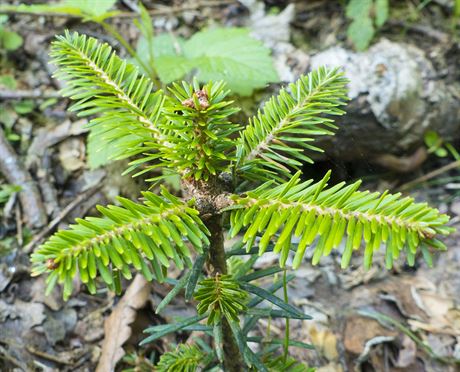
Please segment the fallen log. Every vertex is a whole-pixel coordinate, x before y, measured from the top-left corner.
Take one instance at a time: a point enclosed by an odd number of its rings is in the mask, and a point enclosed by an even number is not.
[[[332,47],[311,57],[310,69],[323,65],[343,67],[346,76],[350,79],[349,88],[350,102],[346,109],[348,114],[336,120],[340,128],[336,136],[321,140],[320,146],[326,149],[327,155],[346,161],[354,161],[362,159],[379,163],[382,156],[415,154],[423,143],[425,133],[430,130],[437,132],[444,140],[449,141],[460,138],[460,82],[447,79],[438,72],[422,50],[413,45],[393,42],[383,39],[365,52],[359,53],[339,47]]]

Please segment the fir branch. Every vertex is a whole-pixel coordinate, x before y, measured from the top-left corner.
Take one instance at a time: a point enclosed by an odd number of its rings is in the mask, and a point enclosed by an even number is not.
[[[131,279],[130,265],[140,272],[150,281],[154,276],[159,280],[164,279],[160,267],[169,267],[169,260],[173,260],[179,268],[183,268],[185,263],[190,264],[191,254],[183,239],[187,238],[198,252],[202,252],[203,246],[209,243],[206,235],[208,231],[198,216],[198,212],[163,189],[161,197],[149,192],[142,193],[145,199],[144,204],[138,204],[119,196],[118,200],[122,206],[97,207],[104,217],[100,218],[90,217],[76,220],[77,224],[71,225],[69,230],[61,230],[54,235],[30,257],[33,264],[32,275],[39,275],[45,272],[51,273],[48,279],[49,292],[56,282],[64,283],[64,297],[68,297],[72,290],[72,280],[78,270],[81,279],[92,293],[96,289],[94,280],[98,272],[109,288],[116,289],[116,281],[120,273],[126,278]],[[153,268],[153,276],[146,263],[149,260]]]
[[[100,117],[91,121],[91,125],[103,125],[107,132],[106,137],[110,140],[126,137],[130,139],[122,142],[117,141],[118,148],[115,155],[126,157],[141,152],[154,149],[167,144],[157,124],[161,108],[164,100],[162,92],[154,92],[154,84],[146,77],[139,73],[137,67],[119,58],[108,44],[100,44],[96,39],[66,31],[65,36],[58,36],[56,41],[52,43],[51,54],[54,62],[59,68],[55,75],[59,79],[66,82],[67,87],[62,90],[62,94],[76,101],[70,109],[79,112],[80,116],[96,115]],[[143,143],[150,141],[148,149],[143,148]]]
[[[159,363],[155,366],[155,370],[159,372],[168,372],[172,371],[179,372],[192,372],[197,371],[199,366],[205,358],[205,354],[195,345],[190,345],[180,344],[176,349],[176,350],[164,353],[161,357]]]
[[[392,268],[393,260],[398,258],[401,251],[405,250],[409,263],[412,263],[419,246],[430,262],[428,246],[444,251],[445,247],[437,238],[438,235],[447,235],[453,230],[445,226],[450,218],[424,203],[415,203],[413,199],[408,197],[402,198],[400,194],[359,192],[360,181],[347,186],[341,183],[330,188],[326,188],[330,172],[319,182],[315,183],[311,180],[300,183],[300,173],[296,174],[290,181],[273,188],[271,182],[266,183],[257,189],[246,193],[245,197],[235,196],[235,204],[244,208],[233,210],[231,218],[232,227],[230,235],[235,236],[243,226],[248,226],[244,237],[248,250],[252,247],[257,235],[262,235],[259,244],[259,254],[264,253],[271,239],[277,236],[274,252],[281,254],[280,261],[281,266],[285,265],[291,245],[292,234],[300,239],[293,264],[293,268],[298,268],[303,258],[306,248],[318,238],[312,260],[316,265],[322,256],[329,255],[331,251],[339,246],[345,236],[346,243],[342,258],[342,268],[348,267],[353,250],[357,250],[364,241],[364,263],[367,269],[371,265],[373,252],[379,249],[382,244],[386,246],[386,263],[388,268]]]
[[[240,284],[230,275],[224,275],[216,274],[215,277],[208,278],[203,280],[199,283],[199,288],[193,297],[200,302],[197,308],[199,315],[209,313],[208,318],[208,324],[216,324],[220,322],[223,316],[229,321],[238,321],[238,314],[246,309],[245,301],[247,298],[247,293],[241,289]]]
[[[347,81],[338,69],[319,68],[305,76],[300,77],[298,81],[289,85],[289,91],[283,88],[277,97],[272,97],[258,114],[251,119],[247,127],[241,133],[237,149],[237,155],[236,170],[239,176],[251,180],[265,180],[289,175],[289,166],[296,168],[302,165],[302,161],[312,163],[312,159],[303,153],[304,149],[320,152],[324,151],[310,144],[317,136],[330,135],[334,134],[333,130],[337,129],[332,120],[323,115],[340,115],[344,113],[339,107],[344,105],[347,99],[345,86]]]

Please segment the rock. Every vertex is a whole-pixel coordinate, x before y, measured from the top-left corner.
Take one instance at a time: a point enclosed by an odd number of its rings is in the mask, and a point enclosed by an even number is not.
[[[43,323],[46,317],[44,313],[45,308],[43,304],[37,303],[28,303],[17,299],[13,304],[9,304],[0,299],[0,323],[5,323],[12,322],[12,328],[16,329],[16,333],[20,335],[34,327]],[[4,330],[6,331],[6,325],[0,325],[0,327],[5,326]]]
[[[311,70],[323,65],[343,67],[346,76],[350,79],[349,88],[349,97],[351,101],[347,108],[347,115],[337,121],[340,128],[336,136],[323,141],[322,146],[326,148],[329,154],[347,161],[371,156],[376,157],[382,154],[399,154],[412,152],[423,143],[423,136],[426,131],[432,130],[448,141],[458,136],[460,124],[460,100],[454,91],[459,91],[458,83],[445,82],[438,77],[432,64],[425,55],[424,51],[413,45],[393,42],[383,39],[365,52],[359,53],[336,46],[321,52],[311,57]]]
[[[70,308],[64,308],[63,310],[56,312],[49,312],[48,316],[46,320],[43,324],[43,329],[46,337],[49,343],[54,346],[58,342],[64,340],[66,336],[66,334],[74,330],[77,320],[77,313],[74,309]]]
[[[290,4],[278,14],[270,14],[267,10],[265,5],[262,1],[252,0],[239,0],[250,11],[250,17],[246,24],[251,30],[251,35],[257,39],[261,40],[264,44],[272,50],[272,56],[274,61],[274,65],[281,82],[291,82],[295,81],[297,76],[301,73],[308,67],[309,57],[306,53],[301,50],[296,48],[290,43],[291,35],[290,23],[295,20],[295,9],[294,4]]]

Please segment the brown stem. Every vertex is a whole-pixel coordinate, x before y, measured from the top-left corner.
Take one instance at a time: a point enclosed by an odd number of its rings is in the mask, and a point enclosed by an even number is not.
[[[207,261],[209,273],[213,275],[220,274],[227,274],[227,269],[224,245],[224,239],[222,221],[222,216],[218,214],[214,214],[204,221],[211,234],[210,239],[210,244],[209,255]],[[244,371],[244,366],[240,352],[235,340],[231,329],[226,319],[222,319],[223,346],[224,356],[224,363],[225,371],[232,372],[237,372]]]
[[[460,167],[460,160],[456,160],[456,161],[450,163],[446,165],[432,171],[422,176],[402,185],[398,188],[399,190],[404,191],[405,191],[418,184],[425,182],[450,170]]]
[[[220,274],[227,274],[227,268],[225,256],[224,245],[223,229],[222,222],[222,216],[218,215],[213,215],[205,221],[207,227],[211,234],[210,239],[211,245],[210,245],[208,261],[207,261],[210,273],[213,275]]]
[[[182,189],[186,198],[195,198],[195,207],[199,210],[201,218],[210,232],[210,246],[206,264],[208,275],[227,274],[227,267],[225,254],[222,216],[220,210],[232,203],[228,196],[228,186],[221,180],[216,177],[210,177],[209,181],[196,181],[192,179],[182,180]],[[245,369],[241,354],[229,324],[224,317],[222,321],[223,347],[224,355],[224,366],[226,372],[237,372],[244,371]]]

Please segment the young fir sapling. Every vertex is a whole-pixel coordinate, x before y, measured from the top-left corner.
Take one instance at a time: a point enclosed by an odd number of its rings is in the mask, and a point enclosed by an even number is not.
[[[288,303],[286,286],[294,276],[285,274],[288,257],[293,254],[292,268],[297,269],[303,262],[307,247],[312,251],[312,263],[316,264],[334,249],[342,250],[342,268],[348,267],[353,252],[363,247],[365,268],[371,265],[374,252],[384,247],[387,268],[403,253],[412,266],[418,250],[431,265],[431,250],[445,250],[438,235],[447,235],[453,230],[445,225],[450,219],[425,203],[415,203],[413,199],[396,194],[359,191],[360,182],[328,186],[330,171],[318,182],[302,180],[299,168],[306,162],[313,162],[307,152],[321,150],[313,144],[315,137],[334,134],[333,116],[343,114],[341,107],[345,105],[347,81],[338,69],[321,68],[302,77],[267,102],[245,127],[231,122],[231,116],[239,110],[226,98],[229,93],[223,82],[173,84],[166,92],[154,90],[152,82],[129,63],[119,58],[109,45],[76,33],[67,33],[53,42],[51,54],[58,69],[56,76],[67,83],[63,94],[75,101],[71,109],[83,116],[93,116],[90,125],[103,128],[105,140],[117,140],[113,150],[113,159],[133,158],[127,171],[144,176],[161,167],[166,175],[173,173],[181,176],[183,197],[176,197],[162,187],[159,195],[149,191],[143,192],[141,203],[118,197],[118,206],[97,207],[103,216],[79,219],[67,230],[60,230],[32,254],[33,275],[47,274],[48,292],[58,283],[62,283],[64,297],[68,299],[72,292],[72,283],[77,274],[93,295],[101,283],[119,294],[122,290],[122,278],[129,280],[135,270],[150,280],[173,283],[174,287],[158,306],[158,313],[184,288],[186,300],[197,300],[197,315],[169,325],[154,326],[145,330],[149,335],[141,344],[152,342],[174,331],[200,329],[213,338],[213,348],[182,346],[175,352],[166,353],[158,365],[159,370],[185,370],[222,368],[227,371],[256,370],[306,370],[288,356],[288,347],[293,346],[309,348],[307,344],[289,339],[289,319],[310,319],[303,312]],[[286,318],[286,339],[266,339],[249,335],[260,318]],[[255,271],[251,265],[266,252],[279,253],[279,266]],[[254,281],[280,272],[284,274],[267,289],[253,285]],[[224,233],[233,238],[243,232],[242,240],[231,250],[224,250]],[[176,282],[166,277],[172,263],[185,272]],[[248,347],[247,342],[260,342],[264,347],[257,353]],[[246,255],[250,258],[233,265],[232,257]],[[275,295],[275,291],[284,288],[283,300]],[[161,181],[162,175],[148,181]]]

